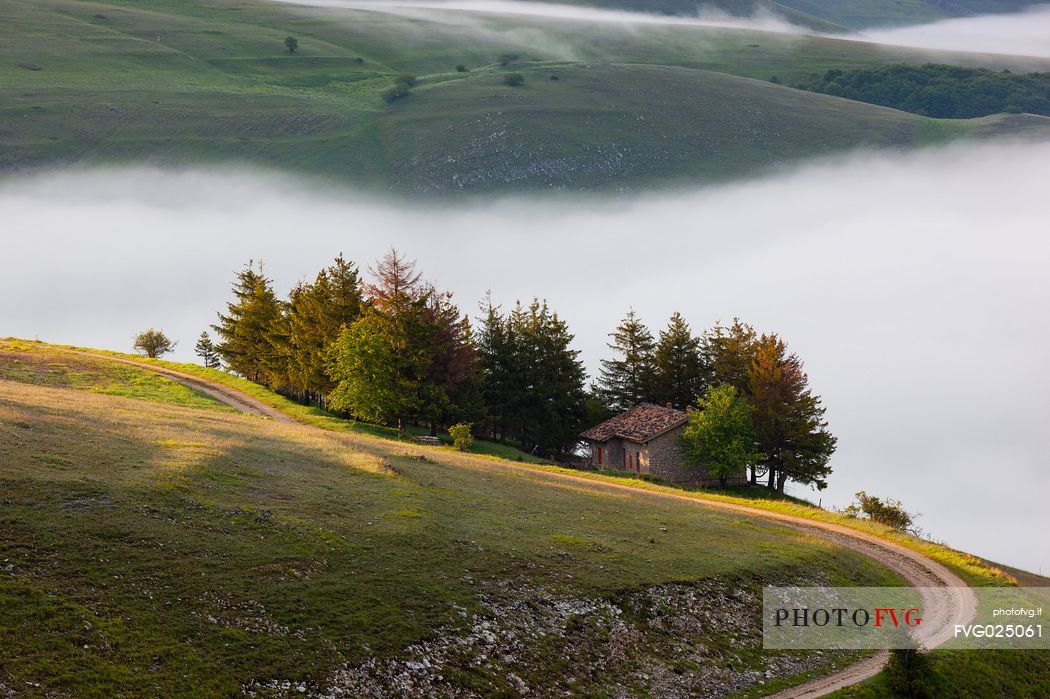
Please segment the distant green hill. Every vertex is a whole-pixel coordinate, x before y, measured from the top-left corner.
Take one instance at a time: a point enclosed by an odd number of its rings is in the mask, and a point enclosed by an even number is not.
[[[373,12],[322,10],[254,0],[187,0],[82,2],[71,0],[5,0],[0,46],[0,171],[13,172],[60,164],[145,162],[190,164],[242,162],[329,177],[383,190],[426,191],[628,188],[684,179],[711,181],[774,168],[808,157],[862,146],[909,147],[961,136],[1045,129],[1045,122],[1017,117],[943,122],[769,83],[773,76],[788,85],[825,72],[900,63],[950,63],[1021,69],[1015,58],[946,54],[822,38],[689,26],[638,27],[485,15],[414,19]],[[406,98],[389,104],[382,98],[403,71],[418,75],[419,83]],[[526,82],[515,89],[502,83],[506,71],[521,72]],[[282,40],[291,33],[299,39],[299,51],[289,55]],[[518,56],[511,66],[498,65],[502,53]]]

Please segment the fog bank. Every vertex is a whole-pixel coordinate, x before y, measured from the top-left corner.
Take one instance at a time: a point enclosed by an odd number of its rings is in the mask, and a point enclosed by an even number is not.
[[[713,8],[699,7],[695,17],[643,13],[528,0],[274,0],[287,4],[312,7],[368,10],[476,27],[469,16],[480,14],[539,18],[555,21],[573,21],[643,27],[650,25],[713,27],[742,29],[791,34],[820,34],[814,30],[794,24],[787,19],[767,11],[760,11],[748,17],[733,16]],[[985,53],[1050,58],[1050,4],[1032,7],[1021,13],[974,16],[895,28],[877,29],[839,35],[834,38],[868,43],[967,53]]]
[[[1021,13],[958,18],[914,26],[861,32],[844,38],[883,44],[939,50],[1005,54],[1046,58],[1050,56],[1050,5],[1040,5]]]
[[[700,8],[694,17],[624,11],[584,6],[525,0],[274,0],[282,3],[312,7],[354,9],[433,18],[453,14],[472,13],[605,23],[624,25],[667,25],[733,28],[796,34],[810,31],[770,12],[760,11],[748,17],[733,16],[713,8]]]
[[[1044,505],[1050,477],[1042,436],[1050,413],[1050,370],[1044,360],[1050,335],[1050,241],[1048,237],[1050,145],[1003,144],[952,148],[903,156],[872,154],[814,164],[787,174],[737,185],[621,199],[513,199],[441,209],[384,201],[259,173],[133,169],[56,174],[0,183],[3,254],[0,258],[0,334],[126,350],[135,331],[158,326],[180,341],[178,358],[193,360],[192,345],[227,300],[233,273],[250,258],[264,261],[281,294],[342,252],[365,267],[392,243],[418,259],[425,276],[454,291],[461,307],[471,311],[489,288],[499,302],[544,295],[569,322],[591,370],[605,354],[606,336],[631,305],[656,331],[679,309],[697,330],[738,315],[762,330],[779,331],[806,362],[815,390],[824,396],[832,429],[840,438],[830,489],[812,498],[844,506],[856,489],[898,498],[924,514],[919,523],[954,546],[1035,570],[1050,571],[1048,544],[1034,536],[1050,524]]]

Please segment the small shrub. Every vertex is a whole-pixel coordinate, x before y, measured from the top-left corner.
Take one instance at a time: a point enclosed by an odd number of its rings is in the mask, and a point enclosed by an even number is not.
[[[402,85],[409,89],[417,84],[417,79],[415,75],[410,73],[402,73],[395,77],[395,85]]]
[[[410,91],[408,87],[402,84],[398,84],[388,90],[383,94],[383,98],[386,102],[390,103],[407,96]]]
[[[363,58],[361,57],[355,57],[355,58],[351,60],[354,65],[363,65],[365,62]]]
[[[509,53],[500,54],[497,60],[500,66],[505,67],[518,60],[520,55]]]
[[[778,76],[774,75],[769,80],[770,83],[779,85],[782,82]]]
[[[936,675],[929,656],[926,652],[915,648],[906,648],[902,649],[893,649],[885,669],[888,687],[899,696],[911,699],[932,699],[935,694]]]
[[[858,501],[848,506],[844,512],[847,516],[857,517],[862,514],[871,521],[885,525],[904,532],[914,532],[914,520],[916,516],[905,510],[901,502],[888,498],[883,500],[875,496],[869,496],[863,491],[858,491],[855,496]]]
[[[299,43],[297,39],[293,36],[289,36],[284,39],[284,43],[289,53],[294,53],[298,48]]]
[[[149,358],[153,359],[158,358],[173,351],[177,343],[172,341],[161,331],[151,328],[135,335],[133,346],[136,352]]]
[[[473,442],[473,437],[471,431],[471,425],[467,423],[459,423],[449,428],[449,433],[453,440],[453,444],[456,449],[460,451],[467,451],[471,446]]]
[[[460,64],[455,67],[456,72],[463,73],[468,72],[468,70],[465,65],[461,64]]]
[[[504,74],[503,79],[504,84],[513,87],[521,86],[524,82],[524,76],[520,73],[515,72],[513,73],[508,73]]]
[[[552,81],[557,81],[560,79],[558,75],[553,74],[548,78]]]

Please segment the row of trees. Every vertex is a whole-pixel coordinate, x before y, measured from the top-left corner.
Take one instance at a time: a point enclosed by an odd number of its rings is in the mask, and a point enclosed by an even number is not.
[[[820,397],[812,392],[801,360],[777,334],[758,334],[752,326],[737,320],[730,326],[719,325],[697,336],[677,312],[656,338],[631,310],[610,336],[613,359],[603,360],[595,393],[608,408],[618,411],[644,401],[682,408],[698,407],[686,431],[686,451],[691,460],[723,478],[750,466],[752,483],[765,476],[769,488],[783,491],[787,480],[824,487],[830,471],[828,463],[837,441],[828,430]]]
[[[205,334],[198,343],[198,353],[213,367],[220,358],[230,370],[291,397],[368,422],[404,427],[406,423],[428,426],[431,432],[456,423],[471,423],[479,435],[517,443],[530,452],[554,455],[571,452],[582,428],[643,401],[696,409],[691,434],[704,436],[705,444],[691,454],[697,463],[729,472],[743,463],[751,467],[752,483],[765,476],[768,487],[783,490],[787,480],[824,487],[836,439],[828,432],[820,399],[811,392],[801,361],[776,334],[760,334],[740,320],[696,334],[677,312],[656,338],[632,311],[610,335],[612,358],[603,361],[597,382],[587,391],[585,371],[567,324],[544,302],[537,300],[505,310],[486,298],[475,323],[454,304],[453,295],[424,280],[415,263],[392,249],[362,276],[356,265],[340,256],[311,281],[297,284],[284,300],[278,296],[261,266],[250,263],[235,276],[232,299],[213,327],[219,338],[213,345]]]
[[[901,64],[866,68],[828,70],[822,75],[814,75],[795,87],[898,109],[936,118],[972,118],[1005,112],[1050,115],[1050,73],[1016,73],[938,64],[916,65]]]
[[[472,423],[478,432],[502,440],[513,440],[534,453],[557,454],[572,450],[583,421],[586,376],[566,324],[543,302],[519,303],[508,313],[488,301],[477,333],[448,293],[423,280],[414,263],[393,249],[369,269],[369,279],[363,279],[355,265],[340,256],[309,283],[299,283],[284,300],[278,297],[260,265],[249,264],[235,277],[232,300],[213,328],[220,339],[211,347],[231,371],[305,403],[313,403],[363,421],[402,427],[407,423],[428,425],[432,433],[454,423]]]

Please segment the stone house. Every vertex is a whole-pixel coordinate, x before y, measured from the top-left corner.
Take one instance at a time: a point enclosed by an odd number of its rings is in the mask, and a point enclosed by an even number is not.
[[[685,412],[648,403],[642,403],[582,433],[580,437],[590,445],[592,467],[600,469],[616,469],[651,475],[679,484],[719,485],[718,479],[710,477],[699,467],[686,464],[679,442],[689,415]],[[727,484],[742,484],[747,482],[746,473],[729,478]]]

